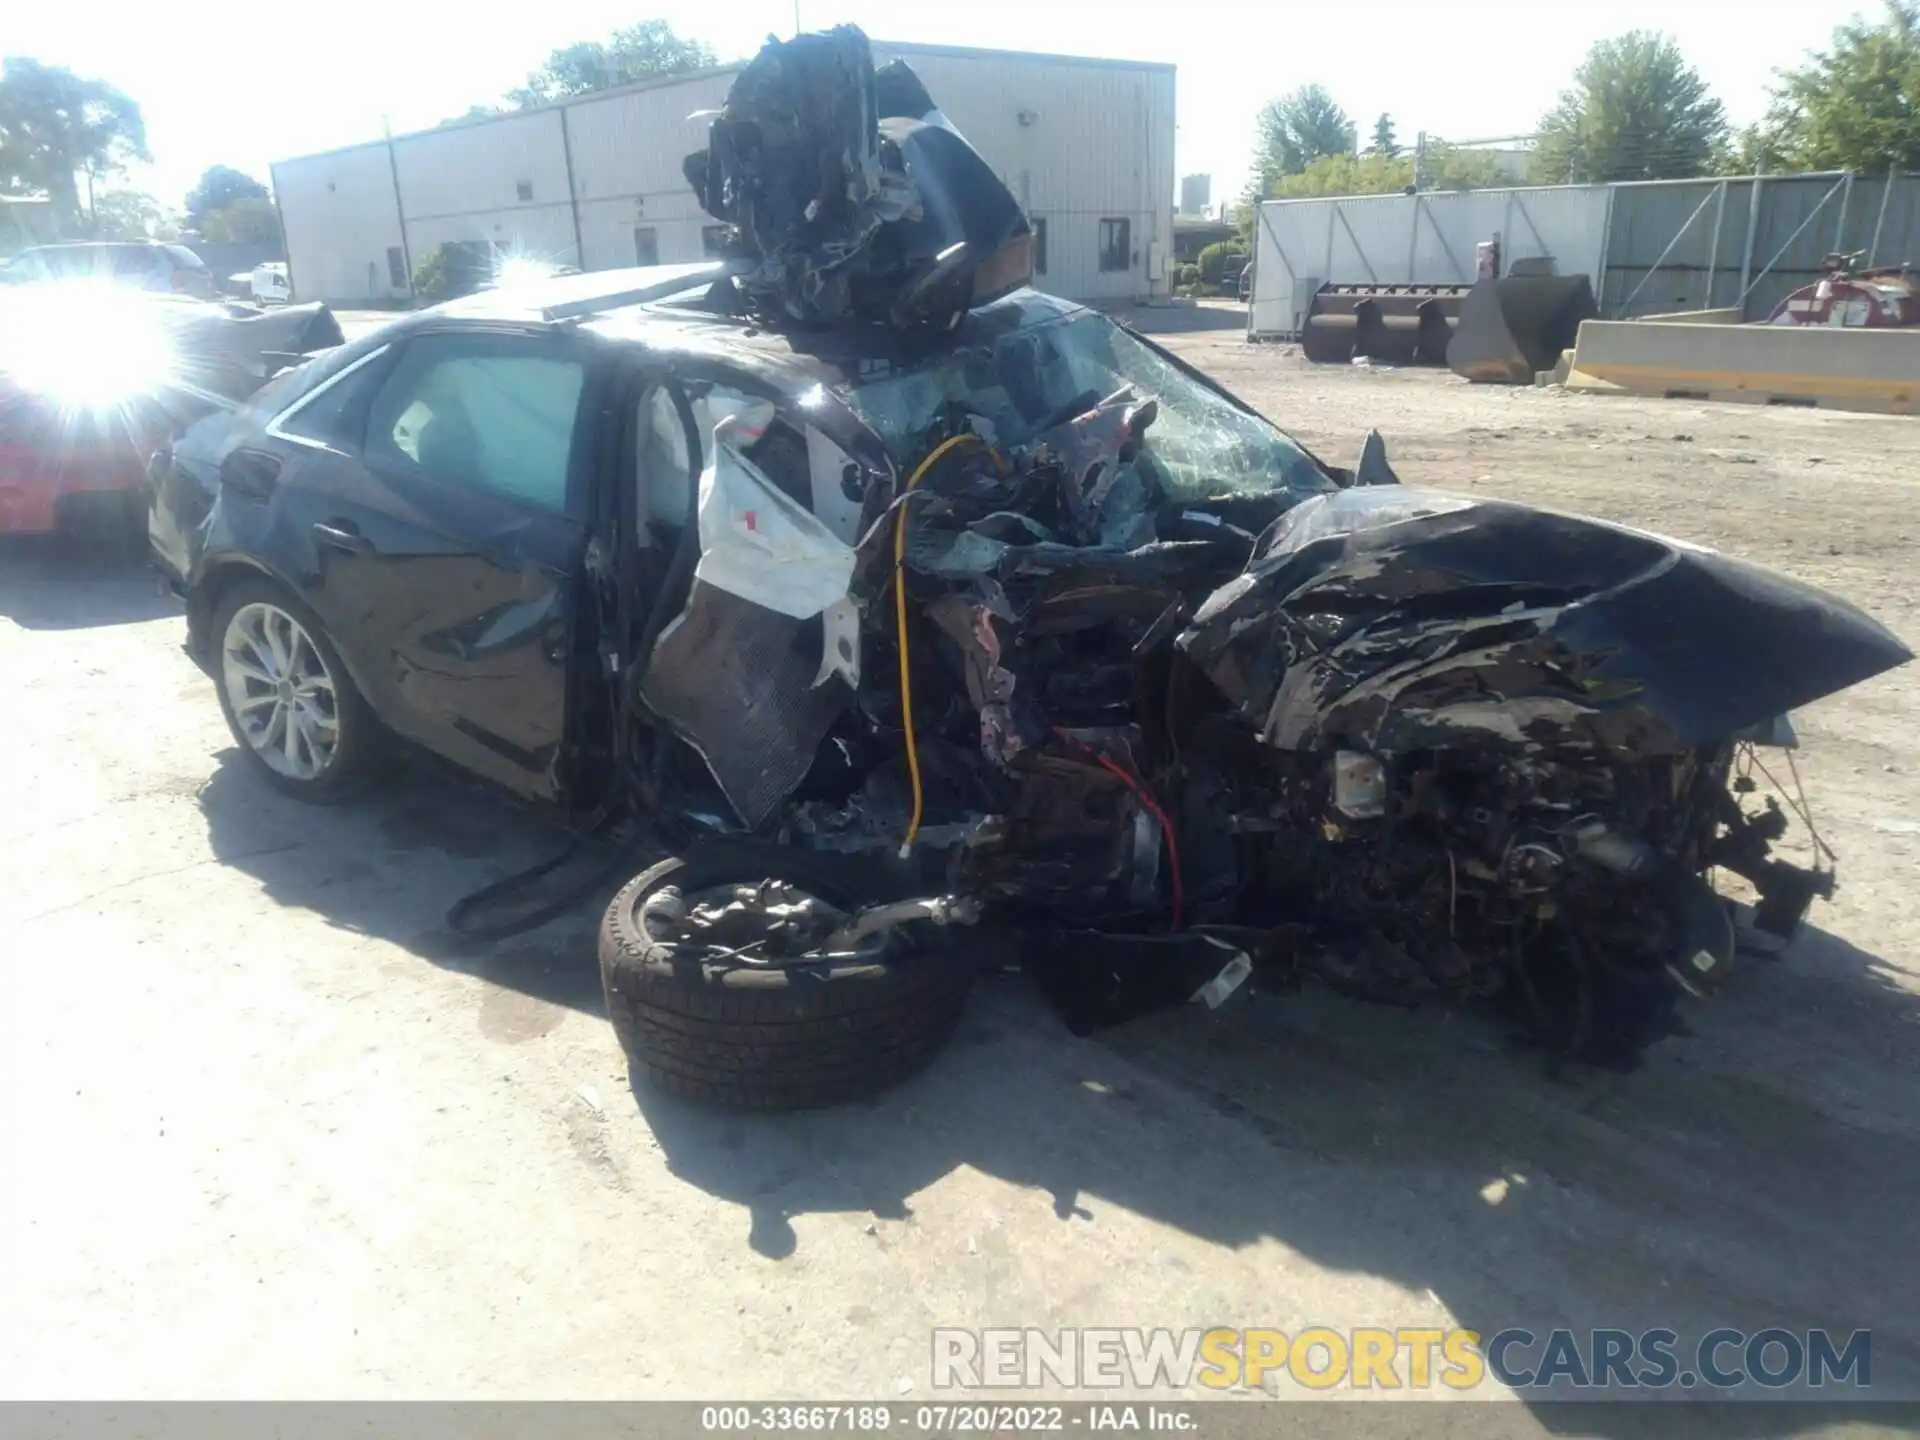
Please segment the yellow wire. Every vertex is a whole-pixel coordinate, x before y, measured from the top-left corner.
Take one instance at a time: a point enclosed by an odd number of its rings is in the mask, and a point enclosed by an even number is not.
[[[900,852],[903,858],[908,854],[921,827],[924,808],[924,795],[918,758],[912,704],[907,631],[907,609],[904,582],[904,565],[907,505],[902,503],[897,513],[894,546],[895,569],[894,576],[901,701],[913,805],[910,823]],[[910,493],[939,459],[961,443],[980,439],[975,434],[965,433],[949,438],[933,449],[914,470],[907,482],[903,495]]]

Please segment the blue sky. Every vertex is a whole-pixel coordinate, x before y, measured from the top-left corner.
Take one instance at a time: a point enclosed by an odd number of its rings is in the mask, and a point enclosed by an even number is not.
[[[1216,197],[1236,192],[1246,172],[1255,115],[1263,101],[1306,81],[1320,81],[1366,128],[1381,110],[1392,112],[1405,141],[1419,130],[1462,139],[1529,131],[1592,41],[1640,26],[1672,33],[1738,121],[1758,118],[1772,71],[1825,44],[1834,26],[1876,0],[1799,0],[1795,5],[1757,6],[1750,0],[1611,0],[1604,4],[1518,7],[1366,0],[1331,6],[1228,0],[1179,6],[1131,0],[968,0],[943,5],[879,0],[800,0],[800,18],[810,29],[851,20],[877,38],[1171,61],[1178,65],[1178,169],[1214,173]],[[732,59],[795,27],[794,0],[746,0],[701,4],[677,0],[538,0],[508,23],[489,26],[481,17],[507,8],[407,0],[332,0],[320,5],[201,0],[192,6],[128,5],[106,17],[87,4],[14,5],[0,36],[6,51],[109,79],[143,104],[156,164],[137,181],[173,205],[208,164],[229,163],[264,178],[269,160],[379,137],[385,116],[396,131],[426,127],[513,86],[553,48],[656,14]]]

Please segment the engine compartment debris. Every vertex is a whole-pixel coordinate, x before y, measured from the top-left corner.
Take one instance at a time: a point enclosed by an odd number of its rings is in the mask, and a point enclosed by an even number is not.
[[[1736,932],[1708,877],[1725,868],[1755,886],[1759,926],[1785,933],[1834,882],[1829,851],[1804,868],[1774,854],[1788,814],[1753,785],[1754,749],[1794,709],[1911,659],[1897,638],[1844,601],[1726,556],[1599,521],[1402,486],[1374,434],[1351,471],[1324,464],[1147,341],[1106,320],[1022,291],[1025,218],[901,65],[874,74],[863,36],[846,28],[768,47],[742,74],[689,173],[708,211],[736,227],[745,313],[774,328],[838,327],[839,399],[887,450],[883,462],[847,472],[861,503],[857,544],[792,549],[792,575],[729,574],[721,526],[709,533],[707,506],[741,478],[724,421],[709,432],[696,583],[639,668],[654,729],[630,739],[657,804],[697,834],[743,836],[860,860],[873,878],[873,918],[803,911],[775,873],[747,885],[758,917],[844,942],[963,913],[1019,935],[1022,963],[1079,1033],[1193,998],[1220,1004],[1252,973],[1283,984],[1312,979],[1375,1001],[1492,1000],[1555,1053],[1623,1063],[1671,1027],[1679,997],[1709,993],[1735,967]],[[748,902],[739,891],[730,906],[694,916],[717,945]]]

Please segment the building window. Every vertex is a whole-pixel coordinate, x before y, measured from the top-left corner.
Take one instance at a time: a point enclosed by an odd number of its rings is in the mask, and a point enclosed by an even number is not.
[[[1099,221],[1099,268],[1101,272],[1125,272],[1132,268],[1130,233],[1130,218],[1104,218]]]
[[[725,254],[729,233],[729,227],[725,225],[708,225],[702,227],[701,233],[703,252],[707,257],[716,258]]]
[[[518,200],[522,202],[530,202],[533,198],[533,187],[531,181],[522,181],[516,182],[516,191]]]
[[[1047,221],[1043,218],[1032,218],[1031,223],[1033,234],[1032,246],[1033,272],[1038,275],[1045,275],[1047,271]]]
[[[398,289],[409,289],[409,278],[407,271],[403,247],[395,246],[387,248],[387,257],[391,287]]]
[[[635,263],[644,268],[659,265],[657,228],[649,226],[642,226],[634,229]]]

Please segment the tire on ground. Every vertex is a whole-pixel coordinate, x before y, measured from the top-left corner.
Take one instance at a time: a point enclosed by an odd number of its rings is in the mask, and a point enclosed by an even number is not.
[[[607,1005],[616,1034],[637,1075],[678,1096],[731,1108],[767,1111],[824,1107],[875,1093],[923,1067],[953,1034],[974,976],[974,947],[945,931],[899,940],[881,960],[763,968],[683,958],[642,931],[637,911],[650,894],[670,885],[689,891],[775,876],[847,910],[873,898],[851,886],[839,860],[786,849],[708,845],[656,865],[630,882],[613,901],[601,925],[599,952]]]

